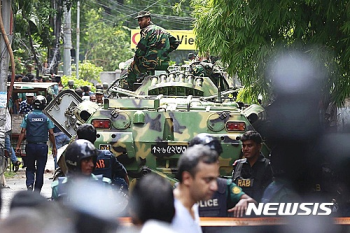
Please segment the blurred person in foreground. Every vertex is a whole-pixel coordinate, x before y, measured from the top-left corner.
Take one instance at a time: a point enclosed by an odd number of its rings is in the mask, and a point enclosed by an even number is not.
[[[201,233],[202,231],[199,223],[198,202],[202,200],[207,200],[211,198],[218,189],[217,180],[219,172],[218,154],[207,146],[201,145],[195,145],[187,149],[180,157],[178,164],[178,171],[176,177],[179,181],[178,186],[174,189],[175,205],[176,212],[172,223],[173,229],[179,232]]]
[[[175,214],[174,200],[173,189],[170,183],[162,177],[153,173],[149,173],[136,182],[130,197],[130,207],[129,211],[133,223],[136,227],[141,228],[140,232],[144,233],[157,232],[172,233],[176,232],[172,229],[170,224]]]
[[[209,200],[199,202],[199,215],[202,217],[225,217],[230,216],[230,213],[232,213],[234,217],[243,217],[247,208],[248,203],[256,203],[256,201],[242,191],[242,189],[235,184],[232,179],[218,178],[218,190],[214,194]],[[190,141],[189,142],[189,147],[200,144],[207,146],[212,150],[216,152],[220,155],[223,151],[222,147],[219,140],[208,134],[202,133],[199,134]]]
[[[10,204],[10,211],[7,217],[0,222],[0,228],[2,233],[15,233],[19,232],[38,233],[44,233],[48,232],[55,233],[67,232],[74,233],[76,232],[71,221],[67,221],[67,217],[71,219],[72,216],[55,202],[51,202],[37,192],[19,191],[13,197]]]

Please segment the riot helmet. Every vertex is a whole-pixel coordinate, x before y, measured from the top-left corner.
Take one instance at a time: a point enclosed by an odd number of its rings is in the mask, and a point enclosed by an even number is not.
[[[219,156],[223,151],[220,141],[214,137],[210,135],[205,133],[200,133],[202,134],[199,134],[191,140],[189,142],[189,147],[191,147],[195,145],[200,144],[204,145],[209,146],[211,150],[215,150]]]
[[[65,160],[68,170],[69,173],[80,173],[81,171],[81,161],[88,158],[92,157],[94,165],[96,164],[97,156],[97,151],[93,144],[89,141],[84,139],[77,139],[77,140],[70,144],[67,148],[65,154]]]
[[[34,109],[42,110],[46,107],[47,103],[47,101],[45,97],[41,95],[37,95],[39,96],[35,96],[33,101],[33,105],[32,103]]]

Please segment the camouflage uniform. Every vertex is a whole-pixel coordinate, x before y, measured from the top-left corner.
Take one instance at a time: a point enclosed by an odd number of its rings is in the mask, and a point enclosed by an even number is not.
[[[137,46],[134,58],[134,62],[129,66],[128,70],[128,74],[127,81],[130,89],[136,80],[138,74],[143,73],[154,70],[165,70],[168,68],[170,59],[169,53],[177,49],[180,43],[176,39],[175,37],[171,35],[162,28],[158,26],[151,23],[150,25],[140,30],[140,34],[141,38]]]

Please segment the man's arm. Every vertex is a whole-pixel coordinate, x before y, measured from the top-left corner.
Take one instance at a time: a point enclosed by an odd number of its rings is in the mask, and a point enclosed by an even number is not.
[[[21,151],[20,146],[24,138],[26,130],[27,129],[23,128],[22,127],[21,132],[18,139],[17,145],[15,150],[16,152],[20,152]]]
[[[257,204],[257,202],[252,198],[246,194],[243,194],[240,199],[238,203],[232,208],[227,211],[229,212],[233,212],[233,216],[236,217],[243,217],[247,208],[248,204],[249,203],[253,203]]]
[[[52,144],[52,153],[55,158],[57,154],[57,150],[55,140],[53,129],[49,129],[49,139]]]

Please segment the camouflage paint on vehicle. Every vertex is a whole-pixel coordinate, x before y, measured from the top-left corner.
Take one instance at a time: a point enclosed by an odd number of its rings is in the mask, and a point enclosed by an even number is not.
[[[64,112],[59,125],[64,128],[64,132],[73,134],[74,125],[78,123],[90,123],[94,125],[98,134],[95,146],[100,149],[110,149],[126,167],[130,177],[137,178],[148,172],[155,172],[163,175],[173,182],[179,156],[187,149],[188,141],[200,133],[207,133],[219,139],[223,148],[223,152],[219,159],[221,176],[229,176],[232,171],[232,163],[241,156],[241,145],[239,138],[244,132],[253,128],[251,121],[258,121],[264,118],[264,109],[258,105],[254,105],[241,109],[231,96],[237,91],[229,83],[225,76],[221,77],[230,88],[222,92],[218,89],[209,77],[196,77],[185,72],[178,71],[168,74],[161,74],[157,76],[147,76],[135,92],[129,91],[115,86],[109,91],[117,97],[104,100],[104,105],[101,109],[93,102],[79,100],[71,90],[66,90],[59,94],[58,98],[48,105],[45,111],[55,122],[61,113],[52,111],[59,109],[56,104],[64,102],[66,106],[75,106],[69,111],[60,110]],[[72,128],[69,133],[66,128]]]

